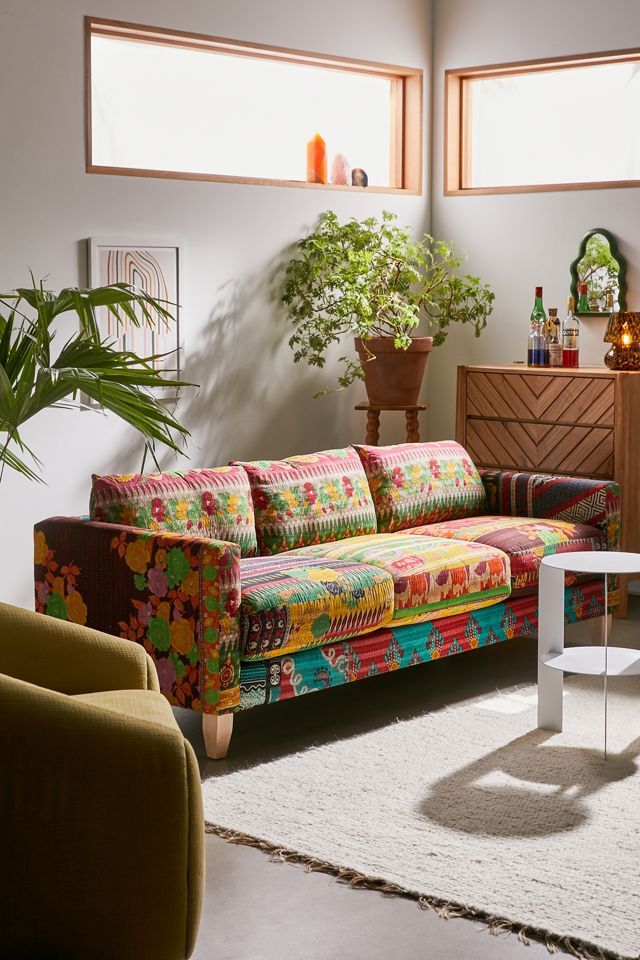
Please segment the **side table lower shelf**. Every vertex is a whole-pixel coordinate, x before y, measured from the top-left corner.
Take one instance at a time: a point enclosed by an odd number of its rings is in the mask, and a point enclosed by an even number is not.
[[[540,657],[541,663],[548,667],[566,672],[587,675],[604,676],[606,671],[607,676],[628,676],[640,674],[640,650],[629,648],[607,646],[579,646],[565,649],[562,654],[550,653]]]

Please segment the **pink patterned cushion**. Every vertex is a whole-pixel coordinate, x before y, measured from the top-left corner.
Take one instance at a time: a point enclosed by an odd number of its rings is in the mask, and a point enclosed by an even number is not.
[[[254,504],[259,553],[269,555],[292,549],[376,532],[376,516],[365,474],[358,455],[352,447],[297,456],[278,461],[241,462],[248,475]]]
[[[361,445],[354,445],[363,463],[375,505],[379,532],[393,532],[408,529],[415,526],[484,513],[487,509],[486,492],[478,471],[463,447],[452,440],[432,443],[408,443],[381,447]]]
[[[115,475],[103,476],[94,475],[90,503],[90,519],[155,530],[164,530],[179,533],[188,533],[239,544],[243,557],[255,556],[257,545],[253,506],[247,475],[241,467],[226,466],[211,469],[193,469],[183,472]]]

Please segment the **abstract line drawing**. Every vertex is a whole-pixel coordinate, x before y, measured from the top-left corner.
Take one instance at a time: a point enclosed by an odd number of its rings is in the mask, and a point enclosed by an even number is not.
[[[107,310],[98,311],[98,323],[103,334],[114,341],[120,349],[131,351],[142,357],[163,354],[167,355],[154,361],[154,366],[173,379],[178,379],[180,374],[180,320],[179,315],[181,267],[182,263],[180,243],[135,243],[128,241],[116,241],[91,238],[89,242],[89,286],[96,286],[124,282],[143,290],[151,296],[165,303],[175,318],[174,322],[158,315],[151,327],[147,324],[137,327],[125,319],[119,324]],[[176,391],[168,389],[162,398],[168,400],[176,397]]]

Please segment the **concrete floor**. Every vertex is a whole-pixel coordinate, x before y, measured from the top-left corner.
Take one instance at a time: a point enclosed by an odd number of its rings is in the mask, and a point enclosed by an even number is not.
[[[208,835],[206,895],[195,960],[384,960],[393,956],[406,960],[537,960],[550,956],[542,944],[523,945],[515,935],[491,936],[484,925],[465,919],[443,919],[431,910],[420,910],[412,900],[349,887],[326,874],[306,873],[303,867],[271,861],[265,853]],[[370,731],[397,719],[406,719],[519,683],[536,681],[536,641],[530,638],[503,644],[301,698],[249,711],[236,717],[230,755],[226,761],[210,762],[204,755],[199,717],[186,711],[176,711],[182,729],[195,747],[204,778],[260,763],[313,745]],[[640,646],[640,599],[633,599],[628,621],[614,621],[612,643],[629,646]],[[596,643],[598,623],[570,628],[567,642]],[[461,878],[461,900],[464,896],[464,882]]]

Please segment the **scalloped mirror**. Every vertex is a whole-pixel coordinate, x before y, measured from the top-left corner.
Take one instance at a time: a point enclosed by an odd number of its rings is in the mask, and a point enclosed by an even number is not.
[[[608,316],[612,311],[626,311],[626,262],[620,254],[616,239],[610,232],[602,228],[594,228],[583,237],[579,247],[578,255],[571,265],[571,292],[576,305],[576,313],[589,316]],[[586,284],[586,293],[581,297],[579,288],[581,284]]]

